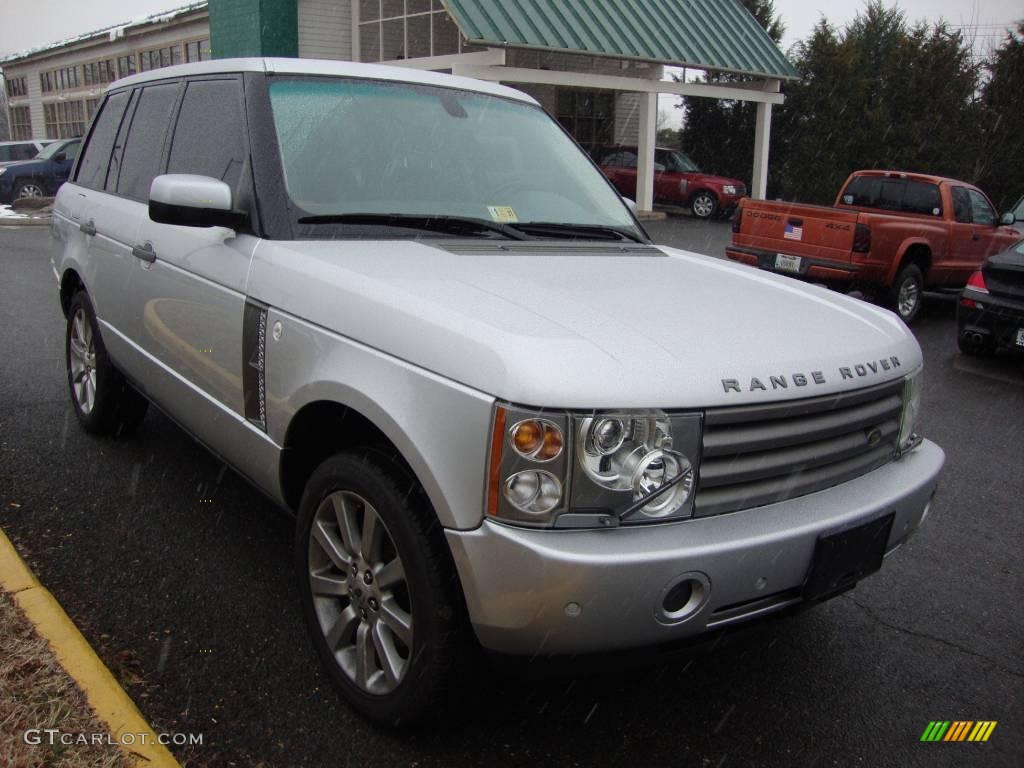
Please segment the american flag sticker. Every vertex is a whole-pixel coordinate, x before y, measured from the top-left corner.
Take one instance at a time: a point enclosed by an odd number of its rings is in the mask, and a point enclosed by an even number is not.
[[[784,238],[792,240],[801,241],[803,234],[803,226],[796,226],[790,223],[787,223],[784,232]]]

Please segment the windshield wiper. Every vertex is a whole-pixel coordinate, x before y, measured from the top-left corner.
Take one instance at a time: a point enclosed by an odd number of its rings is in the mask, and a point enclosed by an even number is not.
[[[542,236],[570,238],[578,236],[585,236],[600,239],[609,239],[626,240],[641,243],[646,243],[645,239],[634,232],[627,229],[610,226],[549,222],[521,222],[508,225],[522,231]]]
[[[347,224],[410,228],[456,235],[490,232],[497,233],[514,240],[530,240],[532,237],[507,225],[478,218],[443,215],[355,213],[342,214],[314,215],[298,218],[298,224]]]

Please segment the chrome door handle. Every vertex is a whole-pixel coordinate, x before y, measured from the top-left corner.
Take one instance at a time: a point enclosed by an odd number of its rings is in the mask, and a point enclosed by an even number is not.
[[[79,224],[80,231],[88,236],[95,236],[97,231],[93,220],[91,219],[87,222]]]
[[[149,241],[142,245],[137,245],[132,248],[132,255],[146,262],[151,264],[155,262],[157,257],[152,245]]]

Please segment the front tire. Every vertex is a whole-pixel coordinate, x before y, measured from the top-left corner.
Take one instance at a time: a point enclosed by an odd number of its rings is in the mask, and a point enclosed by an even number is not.
[[[339,454],[321,463],[308,481],[299,509],[295,555],[305,618],[315,649],[342,698],[354,709],[374,721],[390,724],[407,724],[424,719],[450,699],[450,692],[465,677],[459,671],[472,655],[460,586],[438,520],[420,486],[393,462],[373,452]]]
[[[134,430],[144,418],[148,405],[147,401],[133,389],[111,363],[99,332],[95,314],[86,292],[80,291],[73,296],[69,306],[66,331],[66,366],[69,391],[73,408],[80,423],[87,432],[98,434],[122,434]]]
[[[699,219],[708,220],[714,216],[718,209],[718,201],[714,194],[707,191],[703,191],[696,194],[691,202],[691,209],[694,216]]]
[[[14,195],[16,199],[25,198],[45,197],[46,192],[43,186],[37,182],[30,180],[18,181]]]
[[[924,281],[924,276],[920,268],[915,264],[908,264],[900,272],[890,290],[887,303],[900,317],[908,326],[919,313],[923,299]]]

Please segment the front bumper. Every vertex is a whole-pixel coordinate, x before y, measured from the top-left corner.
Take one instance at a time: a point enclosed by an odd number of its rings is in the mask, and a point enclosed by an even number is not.
[[[942,449],[926,440],[915,451],[857,479],[817,493],[751,510],[662,525],[579,531],[530,530],[489,522],[471,531],[446,530],[465,594],[471,620],[480,642],[488,649],[509,654],[564,654],[604,651],[670,642],[781,609],[802,601],[800,594],[819,536],[895,513],[886,552],[891,554],[919,525],[928,511],[945,459]],[[683,574],[707,581],[703,605],[681,622],[668,624],[660,614],[667,589]]]

